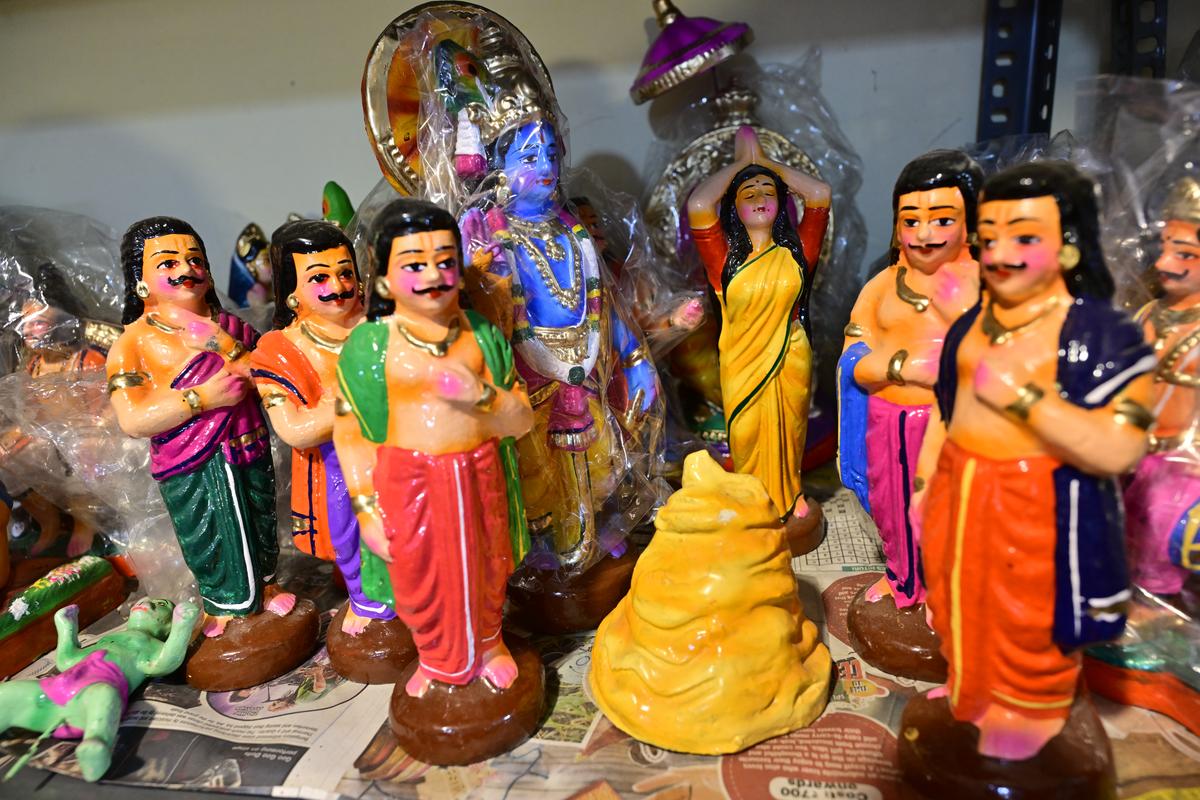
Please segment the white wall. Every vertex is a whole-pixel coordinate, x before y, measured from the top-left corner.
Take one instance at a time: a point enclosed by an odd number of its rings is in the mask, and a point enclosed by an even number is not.
[[[215,263],[223,262],[244,222],[255,219],[269,231],[290,211],[316,212],[325,180],[338,179],[357,203],[381,176],[363,131],[359,87],[365,54],[384,25],[408,6],[408,2],[284,0],[6,0],[0,4],[0,203],[40,205],[86,213],[118,229],[143,216],[165,212],[191,220],[206,238]],[[793,61],[812,44],[822,47],[824,92],[864,164],[864,184],[858,200],[870,230],[868,254],[879,253],[888,239],[890,185],[903,162],[932,147],[960,145],[974,138],[982,41],[983,0],[839,0],[677,0],[685,13],[750,22],[758,37],[750,52],[759,62]],[[645,158],[653,137],[648,106],[633,106],[627,93],[653,30],[648,0],[492,0],[490,5],[513,21],[538,48],[554,76],[561,104],[570,121],[573,163],[591,165],[618,188],[641,194]],[[1054,128],[1071,124],[1074,82],[1098,71],[1108,51],[1108,0],[1066,0]],[[1173,68],[1200,19],[1200,3],[1173,3],[1169,68]]]

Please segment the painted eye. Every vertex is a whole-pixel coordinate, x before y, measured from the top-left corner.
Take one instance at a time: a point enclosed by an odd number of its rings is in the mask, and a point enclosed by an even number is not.
[[[919,221],[915,219],[910,218],[902,220],[901,224],[907,228],[914,228],[918,227]]]
[[[536,155],[531,154],[521,157],[521,162],[525,164],[535,164],[537,159]]]
[[[947,227],[951,226],[956,223],[954,218],[946,217],[941,217],[943,218],[938,218],[933,221],[933,224],[940,227]]]
[[[1024,246],[1035,245],[1041,242],[1041,238],[1039,236],[1031,234],[1024,234],[1016,237],[1018,243]]]
[[[425,267],[425,263],[416,262],[414,263],[405,264],[400,267],[402,271],[410,272],[414,273],[424,271]]]
[[[1184,261],[1191,260],[1196,260],[1198,257],[1198,255],[1194,253],[1182,251],[1176,255],[1176,259]]]
[[[206,263],[202,257],[195,256],[188,259],[188,264],[193,267],[200,269],[204,269],[206,267]]]
[[[442,270],[451,270],[457,268],[457,261],[454,259],[445,259],[447,260],[440,261],[437,265],[438,268]]]
[[[981,239],[981,244],[984,250],[988,250],[993,249],[996,243],[996,239]]]
[[[310,277],[309,280],[310,283],[322,284],[327,282],[329,276],[323,273],[319,273]]]
[[[173,269],[179,264],[178,260],[173,259],[169,259],[163,261],[158,264],[158,269]]]
[[[349,280],[353,278],[353,271],[349,269],[344,269],[340,275],[341,279]]]

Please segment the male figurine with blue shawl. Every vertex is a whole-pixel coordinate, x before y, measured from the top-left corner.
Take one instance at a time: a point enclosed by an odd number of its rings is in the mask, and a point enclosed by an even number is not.
[[[844,484],[853,490],[877,525],[885,558],[886,575],[853,600],[846,622],[856,651],[869,664],[890,674],[925,680],[944,680],[945,665],[938,654],[938,644],[924,620],[925,583],[921,571],[919,532],[908,520],[911,485],[928,421],[941,346],[949,326],[979,300],[979,264],[975,261],[976,197],[983,178],[979,166],[962,151],[936,150],[914,159],[902,169],[893,191],[894,229],[890,265],[866,283],[856,302],[845,332],[845,349],[839,363],[839,465]]]
[[[1130,470],[1147,450],[1151,375],[1157,361],[1136,326],[1110,303],[1115,288],[1099,247],[1096,185],[1069,163],[1050,161],[1020,165],[992,176],[983,185],[978,224],[985,291],[980,302],[951,327],[944,342],[936,387],[937,405],[921,451],[913,514],[924,512],[923,547],[928,606],[949,667],[947,685],[905,707],[900,761],[907,779],[931,796],[963,796],[964,781],[1006,785],[1015,796],[1027,782],[1060,773],[1062,785],[1078,780],[1077,796],[1103,796],[1112,779],[1111,759],[1094,743],[1104,735],[1088,702],[1077,702],[1082,646],[1116,637],[1123,629],[1129,589],[1123,538],[1123,516],[1115,477]],[[1069,752],[1086,752],[1087,757],[1065,758],[1067,740],[1076,740]]]

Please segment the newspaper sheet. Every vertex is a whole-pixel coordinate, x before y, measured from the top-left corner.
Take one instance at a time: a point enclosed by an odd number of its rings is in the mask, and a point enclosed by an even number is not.
[[[106,782],[228,791],[301,798],[511,798],[591,800],[759,800],[885,800],[899,796],[899,775],[895,763],[898,726],[905,701],[929,686],[876,672],[851,652],[844,622],[848,605],[859,589],[877,579],[883,564],[872,524],[849,492],[841,488],[823,504],[829,533],[819,549],[793,561],[806,611],[820,627],[836,663],[838,678],[828,710],[809,728],[761,744],[734,756],[708,757],[673,753],[630,739],[600,715],[585,689],[592,635],[533,639],[543,655],[554,694],[552,710],[535,737],[506,755],[470,767],[436,768],[417,762],[398,748],[386,727],[389,687],[368,687],[342,680],[330,667],[323,650],[297,670],[266,685],[238,692],[201,693],[176,680],[151,682],[130,706]],[[1165,716],[1095,698],[1115,755],[1121,798],[1200,798],[1200,739]],[[72,743],[42,743],[33,766],[76,775]],[[0,768],[31,745],[33,736],[7,738]],[[328,586],[328,570],[308,570],[313,587]],[[26,671],[27,677],[50,673],[53,665],[45,658]],[[112,616],[88,630],[93,637],[116,623]]]

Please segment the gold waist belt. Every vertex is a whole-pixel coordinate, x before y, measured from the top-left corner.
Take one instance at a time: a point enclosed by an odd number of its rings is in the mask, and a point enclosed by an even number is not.
[[[588,333],[586,320],[578,324],[562,328],[531,326],[532,331],[536,339],[541,343],[557,358],[564,363],[572,365],[582,365],[587,355]]]

